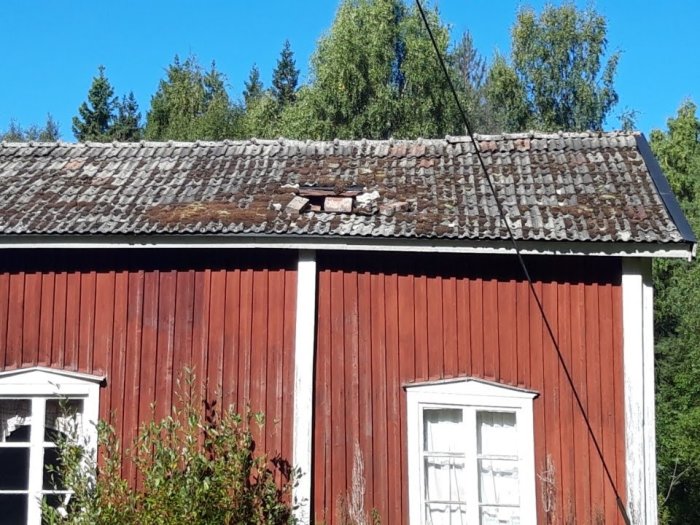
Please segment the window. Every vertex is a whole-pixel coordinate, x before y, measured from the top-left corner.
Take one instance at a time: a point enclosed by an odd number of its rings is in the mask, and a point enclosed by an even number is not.
[[[410,525],[479,525],[536,524],[534,454],[532,403],[537,393],[479,380],[468,379],[407,386],[409,492]]]
[[[98,417],[99,385],[103,378],[79,373],[56,371],[40,367],[0,372],[0,479],[0,524],[18,524],[39,525],[41,521],[41,502],[44,497],[49,504],[59,507],[67,502],[70,494],[47,468],[52,465],[56,467],[58,459],[55,443],[61,433],[70,436],[79,435],[90,454],[96,454],[96,422]]]

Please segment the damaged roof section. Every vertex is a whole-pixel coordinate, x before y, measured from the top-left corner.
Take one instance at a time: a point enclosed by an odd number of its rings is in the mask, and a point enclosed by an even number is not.
[[[477,159],[474,144],[466,137],[450,137],[438,140],[332,141],[257,140],[238,142],[69,144],[63,143],[0,144],[0,235],[126,234],[301,235],[462,239],[507,239],[507,231]],[[546,240],[665,243],[694,242],[668,211],[668,197],[659,190],[637,143],[644,138],[635,133],[582,133],[550,134],[527,133],[476,137],[514,235],[520,240]]]

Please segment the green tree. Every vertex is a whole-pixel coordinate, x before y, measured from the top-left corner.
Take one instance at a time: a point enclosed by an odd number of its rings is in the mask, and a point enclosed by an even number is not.
[[[549,130],[601,130],[606,117],[619,99],[613,84],[620,53],[614,53],[604,62],[607,46],[607,26],[605,18],[591,8],[579,11],[572,2],[558,7],[548,5],[539,16],[530,7],[519,10],[512,34],[511,64],[497,59],[489,76],[490,84],[489,91],[494,107],[504,107],[498,104],[520,94],[521,100],[505,107],[505,116],[501,118],[511,130],[531,127]],[[526,109],[527,117],[523,123],[523,105]]]
[[[272,138],[279,136],[279,130],[280,108],[276,99],[268,92],[264,92],[250,100],[246,107],[245,113],[241,120],[240,128],[245,137]]]
[[[114,140],[129,142],[140,140],[142,136],[141,119],[141,114],[138,109],[138,104],[133,93],[131,91],[128,96],[123,96],[121,100],[116,105],[116,115],[109,131],[110,137]]]
[[[399,24],[399,45],[404,51],[397,56],[396,63],[401,81],[398,85],[400,120],[395,132],[398,137],[443,137],[447,134],[464,134],[464,127],[447,80],[436,56],[434,48],[417,7],[411,3],[410,7],[405,8]],[[442,57],[449,59],[449,28],[441,22],[437,9],[426,10],[426,15]],[[454,78],[458,74],[452,67],[449,74]]]
[[[110,129],[118,101],[114,95],[114,89],[105,74],[105,66],[99,66],[98,75],[94,77],[88,92],[87,100],[81,104],[78,110],[79,115],[74,117],[72,123],[72,129],[75,136],[79,141],[94,141],[103,142],[111,140]]]
[[[59,465],[48,467],[45,482],[52,488],[70,489],[72,493],[60,510],[51,507],[46,499],[42,503],[42,523],[49,525],[132,525],[138,523],[161,525],[283,525],[295,523],[289,503],[298,471],[281,458],[269,458],[256,447],[256,436],[264,429],[264,415],[249,411],[239,415],[232,406],[221,411],[213,409],[217,403],[205,400],[197,393],[194,376],[186,371],[185,384],[178,382],[175,405],[165,418],[141,423],[133,442],[120,445],[115,429],[101,421],[97,426],[101,460],[99,468],[81,439],[77,421],[65,413],[66,427],[57,441]],[[132,484],[121,476],[125,459],[130,461],[138,472],[139,484]]]
[[[697,260],[691,262],[659,260],[654,263],[657,396],[658,481],[662,523],[679,524],[700,522],[700,448],[696,439],[700,432],[700,366],[700,269]],[[689,101],[682,104],[675,118],[669,119],[667,131],[652,131],[651,145],[694,231],[700,231],[700,122],[697,117],[695,104]]]
[[[475,131],[482,132],[490,132],[498,130],[501,126],[494,118],[495,113],[490,105],[486,92],[486,85],[488,69],[486,61],[475,47],[470,32],[465,32],[449,54],[449,62],[454,72],[453,77],[455,86],[461,97],[461,102]]]
[[[260,73],[258,67],[254,63],[249,74],[248,80],[244,82],[244,88],[243,95],[246,108],[256,99],[263,95],[264,91],[264,87],[260,77]]]
[[[173,63],[168,67],[165,78],[161,80],[158,90],[151,100],[151,107],[147,115],[145,130],[145,138],[152,140],[195,140],[199,139],[216,140],[235,137],[237,133],[237,125],[241,111],[231,103],[225,87],[225,76],[216,69],[214,63],[207,72],[200,66],[195,57],[191,56],[181,62],[176,55]]]
[[[371,138],[436,136],[463,131],[456,108],[417,9],[399,0],[343,0],[340,5],[331,29],[319,42],[311,64],[311,83],[300,104],[282,115],[282,130],[294,128],[295,135],[317,138]],[[428,10],[428,16],[443,55],[448,55],[449,29],[440,21],[437,10]],[[295,116],[300,119],[295,122],[290,116]]]
[[[49,113],[45,124],[41,127],[34,124],[24,129],[16,120],[11,120],[8,127],[4,132],[0,130],[0,141],[15,142],[27,142],[31,141],[44,142],[54,142],[60,140],[60,132],[58,124]]]
[[[286,40],[275,68],[273,72],[272,83],[272,94],[280,106],[283,107],[291,103],[295,100],[299,74],[289,40]]]

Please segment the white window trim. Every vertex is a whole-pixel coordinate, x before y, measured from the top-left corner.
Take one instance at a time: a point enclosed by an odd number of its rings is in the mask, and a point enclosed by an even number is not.
[[[517,430],[521,446],[520,461],[520,493],[521,525],[533,525],[537,524],[536,509],[533,408],[533,400],[539,394],[531,391],[473,378],[458,379],[407,385],[407,442],[409,481],[409,524],[414,525],[423,525],[423,510],[421,492],[421,443],[422,425],[421,410],[428,406],[458,407],[479,410],[511,411],[516,413]],[[465,439],[476,439],[476,436],[465,436]]]
[[[82,425],[81,429],[87,453],[95,460],[97,451],[97,423],[99,416],[99,389],[104,377],[68,371],[56,370],[44,367],[33,367],[0,372],[0,398],[18,398],[31,399],[32,407],[32,418],[43,422],[45,413],[45,399],[68,398],[81,399],[83,402]],[[41,510],[40,503],[43,480],[43,457],[44,435],[36,430],[43,427],[43,425],[33,425],[30,436],[29,495],[29,504],[27,518],[27,525],[41,525]]]

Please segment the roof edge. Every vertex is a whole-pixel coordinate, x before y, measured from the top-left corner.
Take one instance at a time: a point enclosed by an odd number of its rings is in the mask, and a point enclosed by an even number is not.
[[[265,249],[351,251],[484,254],[511,255],[515,253],[512,242],[506,239],[490,240],[355,237],[311,235],[262,235],[248,234],[226,235],[187,234],[155,235],[59,235],[15,234],[11,235],[0,235],[0,250],[15,249],[171,249],[183,248],[204,249]],[[528,255],[605,256],[630,257],[677,258],[690,259],[695,253],[695,244],[688,242],[663,243],[537,240],[517,240],[520,253]]]
[[[693,256],[695,253],[695,246],[697,243],[697,239],[687,219],[666,178],[658,161],[652,151],[649,144],[644,135],[640,133],[635,135],[637,147],[645,163],[650,174],[655,187],[664,205],[672,220],[678,229],[684,241],[693,244]]]

